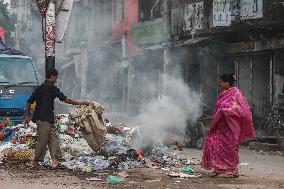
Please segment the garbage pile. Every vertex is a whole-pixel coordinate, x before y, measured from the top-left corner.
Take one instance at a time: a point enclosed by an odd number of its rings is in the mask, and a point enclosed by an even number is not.
[[[138,127],[130,128],[123,124],[113,124],[108,120],[104,120],[102,116],[104,110],[98,103],[92,103],[89,107],[83,106],[71,111],[69,115],[64,114],[55,116],[55,125],[58,130],[58,138],[60,143],[62,155],[62,164],[71,170],[80,170],[87,173],[95,171],[108,170],[122,170],[134,168],[151,167],[157,167],[161,168],[166,167],[181,166],[185,164],[189,161],[182,153],[164,145],[160,144],[147,149],[141,149],[139,144],[140,138]],[[12,126],[14,132],[10,140],[7,139],[0,144],[0,162],[5,162],[10,164],[25,163],[32,158],[34,152],[36,137],[36,125],[32,124],[27,128],[21,125]],[[50,164],[50,157],[47,153],[44,164]],[[5,127],[9,122],[6,120]]]
[[[25,128],[23,124],[15,125],[13,121],[8,118],[2,118],[4,119],[0,121],[0,163],[3,163],[3,160],[11,164],[24,163],[32,159],[33,155],[34,155],[33,150],[29,150],[34,148],[34,146],[36,139],[36,126],[35,124],[31,124],[29,128]]]
[[[0,142],[7,142],[11,140],[15,140],[14,136],[15,134],[15,130],[16,130],[14,122],[12,121],[8,118],[4,118],[1,122],[0,120]]]
[[[202,176],[202,175],[198,173],[193,169],[190,167],[187,166],[183,167],[180,169],[176,171],[173,171],[168,174],[168,176],[175,178],[197,178]]]

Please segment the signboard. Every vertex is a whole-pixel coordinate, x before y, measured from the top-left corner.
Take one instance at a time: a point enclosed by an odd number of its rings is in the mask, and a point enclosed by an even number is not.
[[[235,20],[235,16],[237,11],[237,0],[213,0],[213,27],[222,26],[230,26],[232,22],[233,21]]]
[[[235,19],[235,15],[239,14],[238,13],[237,0],[213,0],[213,27],[222,26],[230,26],[233,20],[234,21]],[[263,0],[240,0],[240,11],[239,9],[240,14],[240,18],[241,20],[254,19],[262,18],[263,16]]]
[[[241,11],[240,9],[241,19],[245,20],[246,19],[255,19],[262,18],[263,16],[263,0],[241,0],[240,3]]]
[[[190,4],[185,6],[184,11],[184,31],[189,31],[193,33],[195,33],[195,31],[200,30],[204,28],[204,3],[202,2],[198,2],[200,3],[196,3]]]
[[[134,41],[136,45],[141,45],[150,44],[161,43],[164,39],[164,35],[163,20],[162,18],[152,21],[148,21],[139,23],[131,26],[131,29]]]

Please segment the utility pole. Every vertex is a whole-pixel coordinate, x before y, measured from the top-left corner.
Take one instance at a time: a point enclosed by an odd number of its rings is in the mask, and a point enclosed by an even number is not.
[[[88,78],[87,80],[88,74],[88,46],[87,41],[82,45],[81,60],[81,97],[83,98],[87,98],[87,90]]]
[[[56,7],[55,4],[55,0],[50,0],[48,6],[48,8],[46,12],[45,21],[45,35],[44,39],[45,47],[45,71],[46,71],[51,68],[55,68],[55,42],[56,38],[55,27],[55,11]]]
[[[128,75],[127,82],[123,79],[123,92],[122,90],[123,96],[122,94],[123,107],[123,111],[126,112],[129,110],[130,94],[131,85],[131,81],[129,75],[129,66],[130,66],[127,60],[127,39],[126,30],[123,35],[121,40],[122,52],[122,65],[124,70],[124,68],[127,64],[128,70]],[[126,85],[128,86],[128,90],[126,92],[126,87],[124,87]],[[124,78],[124,74],[125,74],[123,70],[123,72],[123,76]]]
[[[63,40],[64,34],[66,30],[69,20],[71,11],[74,1],[75,0],[35,0],[42,18],[44,28],[43,29],[43,39],[45,46],[45,71],[46,71],[51,68],[55,68],[55,44],[56,42],[61,43]]]
[[[170,13],[169,0],[162,0],[163,13],[164,37],[164,42],[166,46],[164,50],[164,68],[163,87],[163,93],[166,94],[167,92],[167,77],[171,75],[171,53],[170,49],[167,45],[168,41],[169,41],[171,32],[170,31]]]

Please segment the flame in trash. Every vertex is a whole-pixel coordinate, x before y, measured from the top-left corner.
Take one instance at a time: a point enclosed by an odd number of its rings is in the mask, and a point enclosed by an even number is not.
[[[142,161],[144,160],[144,157],[141,149],[138,149],[136,152],[138,156],[138,159]]]
[[[183,146],[182,142],[178,141],[176,141],[175,144],[177,148],[179,151],[183,151]]]

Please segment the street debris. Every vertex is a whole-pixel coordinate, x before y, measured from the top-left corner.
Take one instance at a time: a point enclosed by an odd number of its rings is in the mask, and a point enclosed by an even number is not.
[[[191,169],[193,168],[187,167],[183,167],[180,171],[184,173],[195,173],[195,170]]]
[[[248,166],[250,164],[248,163],[241,162],[240,165],[241,166]]]
[[[34,150],[32,149],[24,149],[26,150],[21,149],[19,150],[10,150],[6,153],[5,157],[6,161],[10,164],[19,164],[23,163],[21,164],[27,163],[33,159],[34,154]]]
[[[181,174],[174,172],[170,172],[168,175],[168,176],[176,178],[181,176],[179,175]]]
[[[94,177],[90,178],[86,178],[87,181],[102,181],[103,179],[97,177]]]
[[[146,180],[145,182],[149,183],[160,182],[162,180],[160,179],[156,179],[154,180]]]
[[[118,173],[118,177],[119,176],[123,178],[128,178],[129,176],[130,175],[125,172],[120,172],[122,173]]]
[[[13,142],[15,139],[15,133],[17,128],[13,125],[15,125],[13,121],[12,121],[8,118],[4,118],[4,119],[0,121],[0,140],[1,144],[3,142],[8,142],[12,140]]]
[[[201,174],[195,173],[194,174],[179,172],[171,172],[167,175],[170,177],[175,178],[181,178],[185,179],[192,178],[198,178],[202,176]]]
[[[184,164],[187,165],[199,165],[200,164],[197,160],[193,159],[188,159],[190,160],[186,160],[188,161]]]
[[[202,175],[196,172],[193,168],[186,166],[179,169],[180,170],[171,171],[168,175],[169,177],[176,178],[186,179],[191,178],[198,178],[202,176]]]
[[[124,124],[111,123],[108,119],[106,123],[102,116],[104,109],[100,104],[93,103],[89,106],[82,106],[71,111],[69,115],[65,114],[55,116],[55,125],[58,131],[58,138],[62,155],[62,160],[61,164],[70,170],[80,170],[82,174],[88,175],[100,171],[108,171],[106,179],[106,183],[111,184],[125,182],[129,175],[124,170],[136,168],[154,168],[161,169],[169,173],[168,175],[172,177],[187,178],[198,177],[198,174],[191,168],[185,165],[194,165],[198,163],[193,160],[189,159],[180,151],[175,150],[173,147],[169,147],[162,144],[140,145],[140,136],[138,127],[129,128]],[[8,139],[1,142],[0,149],[0,163],[8,166],[11,164],[17,165],[22,164],[26,164],[33,159],[36,140],[37,136],[36,131],[37,125],[32,123],[27,127],[21,124],[9,126],[13,124],[6,119],[2,121],[6,127],[13,127],[14,134]],[[50,157],[48,152],[42,165],[45,166],[50,166]],[[85,178],[88,181],[102,181],[103,178],[97,176]],[[172,171],[177,169],[181,170],[177,173]],[[110,173],[115,173],[116,176],[110,175]]]
[[[121,178],[116,176],[109,175],[106,180],[108,184],[115,184],[123,182],[126,182],[126,179],[125,178]]]

